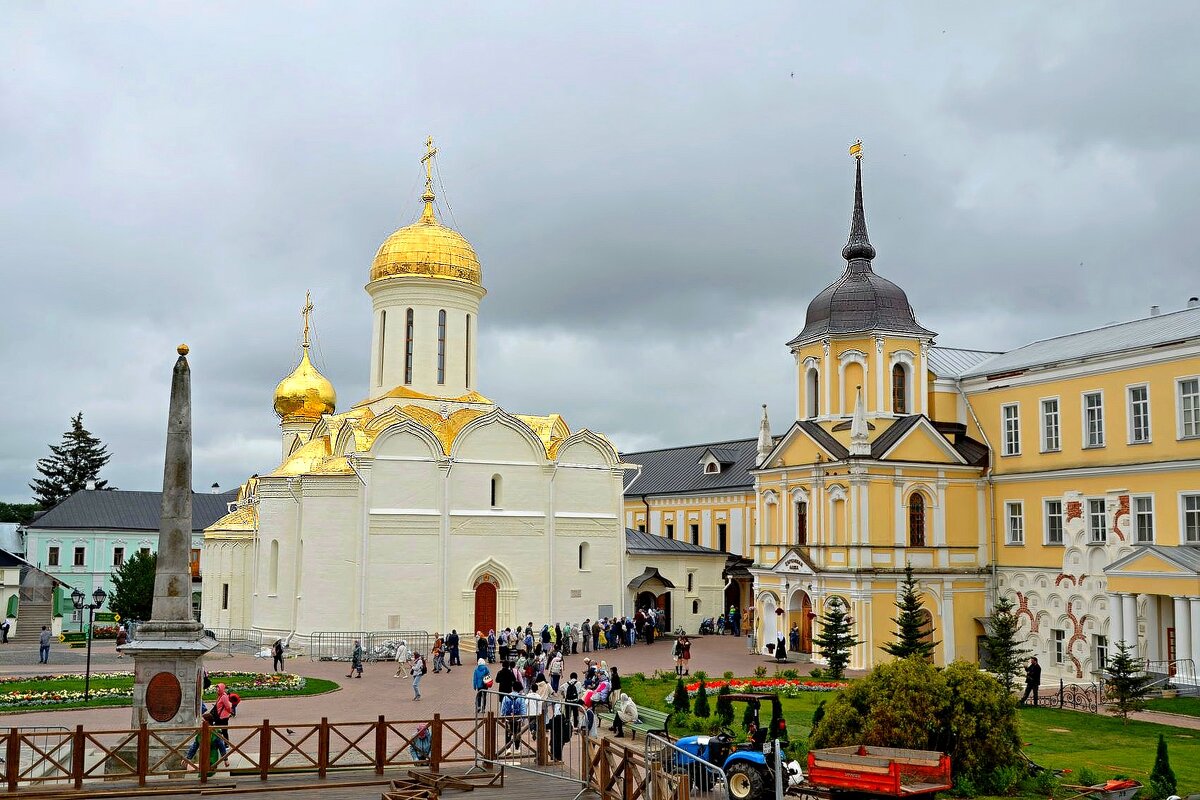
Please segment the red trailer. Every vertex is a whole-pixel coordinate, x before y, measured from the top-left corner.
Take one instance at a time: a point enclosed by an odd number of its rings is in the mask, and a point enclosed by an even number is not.
[[[896,798],[929,794],[950,789],[952,785],[950,760],[947,755],[934,751],[879,747],[861,745],[814,750],[808,754],[807,784],[812,788],[836,796],[845,793]]]

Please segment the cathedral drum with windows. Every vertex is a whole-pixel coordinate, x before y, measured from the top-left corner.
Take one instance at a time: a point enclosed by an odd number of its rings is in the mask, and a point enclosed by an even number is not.
[[[309,361],[309,303],[305,306],[301,364],[276,387],[275,409],[282,422],[282,464],[246,483],[229,515],[206,530],[207,563],[213,565],[205,579],[204,618],[213,627],[254,628],[267,634],[306,637],[321,631],[458,630],[465,635],[534,620],[583,621],[607,603],[620,608],[624,594],[624,533],[620,513],[624,465],[608,439],[585,429],[572,432],[561,416],[509,414],[476,390],[477,318],[484,292],[480,263],[468,240],[436,219],[429,143],[423,210],[418,221],[391,234],[376,253],[366,289],[373,307],[369,397],[339,413],[333,387]]]

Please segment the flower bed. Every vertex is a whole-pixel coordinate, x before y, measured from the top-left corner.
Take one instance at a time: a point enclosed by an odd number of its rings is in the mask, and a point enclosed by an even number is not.
[[[848,687],[849,683],[841,681],[828,681],[775,678],[736,678],[728,680],[719,680],[705,681],[706,692],[711,696],[728,684],[731,692],[739,693],[754,692],[771,692],[786,696],[794,696],[801,693],[838,691]],[[689,697],[694,697],[698,692],[700,683],[696,681],[685,685]],[[665,697],[668,704],[673,701],[674,691]]]
[[[50,705],[82,702],[85,696],[83,690],[49,688],[42,691],[3,691],[2,684],[34,682],[45,683],[83,681],[85,676],[81,673],[32,676],[0,676],[0,708],[30,705]],[[307,681],[301,676],[289,673],[265,674],[261,673],[214,671],[208,674],[214,686],[206,691],[206,695],[215,695],[215,684],[224,683],[229,691],[242,692],[249,690],[272,690],[283,693],[302,691]],[[113,679],[121,680],[122,686],[97,686],[90,691],[91,698],[132,698],[132,672],[99,673],[92,676],[94,682],[109,682]]]

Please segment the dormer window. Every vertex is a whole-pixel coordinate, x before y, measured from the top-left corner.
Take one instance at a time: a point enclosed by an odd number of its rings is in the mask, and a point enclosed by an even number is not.
[[[720,464],[715,461],[709,461],[705,466],[705,470],[704,470],[706,474],[716,474],[720,472]]]
[[[719,474],[737,462],[737,453],[728,449],[712,447],[705,450],[699,461],[703,474]]]

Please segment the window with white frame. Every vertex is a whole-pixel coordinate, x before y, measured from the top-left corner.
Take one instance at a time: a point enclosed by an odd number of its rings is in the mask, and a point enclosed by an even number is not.
[[[1134,512],[1135,542],[1140,543],[1154,543],[1154,527],[1153,498],[1148,496],[1133,498]]]
[[[1107,543],[1107,523],[1106,504],[1104,499],[1087,499],[1088,518],[1087,516],[1088,539],[1089,543]]]
[[[1013,545],[1024,545],[1024,534],[1023,501],[1007,501],[1005,505],[1006,527],[1006,544]]]
[[[1041,448],[1043,452],[1059,451],[1061,448],[1059,398],[1048,398],[1041,401]]]
[[[1180,438],[1200,437],[1200,378],[1194,377],[1179,380],[1178,384],[1179,434]]]
[[[113,548],[113,566],[122,566],[125,562],[124,547],[118,546]]]
[[[1183,541],[1187,544],[1200,544],[1200,494],[1185,494],[1181,500],[1182,505]]]
[[[1053,629],[1053,635],[1055,662],[1057,664],[1063,664],[1065,661],[1066,649],[1066,631],[1061,629]]]
[[[1101,447],[1105,446],[1103,407],[1103,396],[1101,392],[1091,392],[1083,394],[1084,416],[1084,448]]]
[[[1097,635],[1093,635],[1093,661],[1094,669],[1098,671],[1102,671],[1106,668],[1108,655],[1108,642],[1106,636]]]
[[[1149,391],[1147,385],[1130,386],[1127,391],[1128,407],[1128,440],[1130,444],[1136,444],[1147,443],[1151,441],[1151,429]]]
[[[1001,406],[1002,418],[1003,444],[1003,455],[1008,456],[1019,455],[1021,450],[1020,443],[1019,404],[1014,403]]]
[[[1044,502],[1045,519],[1046,544],[1053,545],[1064,545],[1063,505],[1061,499],[1049,499]]]

